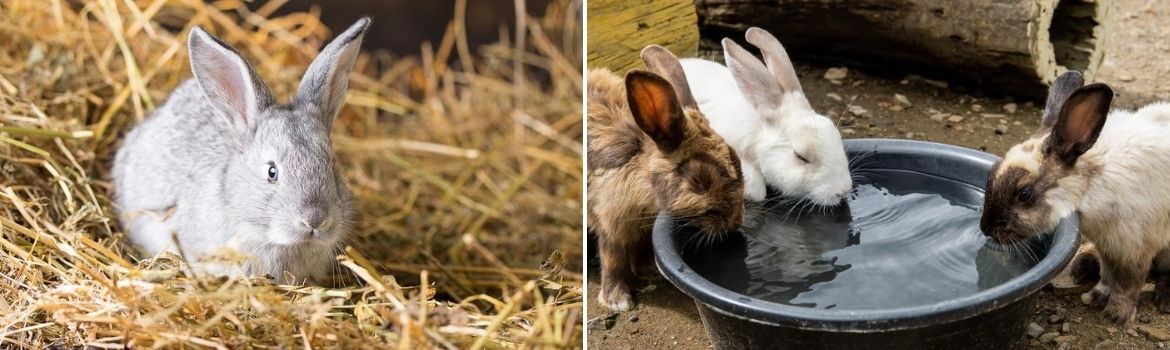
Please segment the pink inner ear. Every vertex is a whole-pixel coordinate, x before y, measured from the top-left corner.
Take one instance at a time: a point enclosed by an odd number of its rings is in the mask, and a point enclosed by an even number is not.
[[[207,59],[209,78],[222,90],[217,92],[222,102],[235,114],[230,116],[231,122],[246,125],[248,121],[248,104],[246,100],[251,94],[251,88],[246,80],[248,73],[229,57],[215,56]]]
[[[1095,103],[1079,103],[1072,107],[1068,112],[1069,113],[1065,128],[1066,130],[1066,137],[1070,137],[1069,141],[1080,142],[1085,142],[1092,138],[1092,135],[1097,123],[1097,107]]]

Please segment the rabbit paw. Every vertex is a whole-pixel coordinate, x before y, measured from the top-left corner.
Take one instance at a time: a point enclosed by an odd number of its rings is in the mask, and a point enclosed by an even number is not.
[[[1098,306],[1104,305],[1110,298],[1111,292],[1110,294],[1109,288],[1099,283],[1089,291],[1081,295],[1081,300],[1085,305]]]
[[[628,286],[617,284],[609,286],[603,286],[602,290],[599,294],[598,298],[603,304],[612,310],[622,312],[630,310],[633,304],[632,298]]]
[[[1116,324],[1123,325],[1134,319],[1136,314],[1136,307],[1135,303],[1127,298],[1113,297],[1109,299],[1104,311],[1104,319]]]

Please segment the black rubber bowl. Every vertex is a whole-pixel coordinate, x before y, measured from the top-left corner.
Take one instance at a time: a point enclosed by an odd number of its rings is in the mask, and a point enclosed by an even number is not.
[[[695,300],[711,342],[718,349],[782,348],[805,349],[1010,349],[1022,342],[1024,330],[1033,311],[1037,292],[1061,271],[1073,256],[1078,245],[1079,226],[1075,217],[1064,218],[1053,233],[1035,236],[1029,243],[1043,256],[1032,268],[1008,281],[973,294],[932,304],[892,309],[870,310],[841,310],[798,307],[757,299],[731,291],[701,276],[686,261],[696,261],[689,255],[737,248],[723,245],[745,244],[741,235],[736,234],[701,249],[682,250],[688,238],[697,233],[682,223],[673,226],[666,213],[661,213],[653,230],[653,247],[658,267],[666,279]],[[945,178],[970,191],[940,188],[939,192],[960,193],[970,205],[980,206],[987,175],[997,158],[985,153],[949,145],[903,140],[862,139],[845,141],[845,146],[850,159],[869,152],[866,169],[885,173],[912,172]]]

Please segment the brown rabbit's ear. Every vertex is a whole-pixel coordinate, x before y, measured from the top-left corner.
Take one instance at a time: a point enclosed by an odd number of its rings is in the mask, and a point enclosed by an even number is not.
[[[1069,166],[1075,165],[1076,160],[1094,145],[1104,126],[1113,96],[1113,92],[1107,84],[1096,83],[1076,89],[1060,107],[1058,117],[1046,142],[1044,149],[1045,156],[1054,156]]]
[[[1061,108],[1071,95],[1075,91],[1084,85],[1084,78],[1080,72],[1069,70],[1057,77],[1050,88],[1038,133],[1042,134],[1050,132],[1056,123]]]
[[[639,70],[631,70],[626,76],[625,80],[628,104],[635,121],[642,131],[651,137],[663,153],[673,152],[682,142],[684,131],[685,119],[673,87],[667,80],[653,73]]]

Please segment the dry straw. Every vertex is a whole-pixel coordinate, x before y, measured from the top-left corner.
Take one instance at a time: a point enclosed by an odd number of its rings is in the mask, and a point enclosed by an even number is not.
[[[279,285],[262,278],[221,278],[187,275],[184,263],[170,255],[141,260],[116,222],[108,176],[111,157],[125,131],[143,119],[189,74],[183,38],[197,24],[240,49],[279,96],[289,96],[306,65],[330,35],[314,11],[273,16],[283,1],[273,1],[249,11],[239,1],[157,0],[3,0],[0,4],[0,348],[88,347],[93,348],[515,348],[581,346],[581,247],[581,81],[579,3],[555,1],[542,18],[521,17],[516,26],[502,29],[503,42],[479,48],[468,47],[462,23],[466,2],[460,1],[445,38],[434,46],[423,42],[418,57],[396,57],[383,53],[363,53],[351,78],[350,92],[333,137],[340,169],[359,202],[356,232],[345,255],[339,256],[338,283],[327,287]]]

